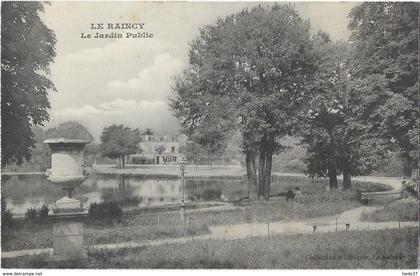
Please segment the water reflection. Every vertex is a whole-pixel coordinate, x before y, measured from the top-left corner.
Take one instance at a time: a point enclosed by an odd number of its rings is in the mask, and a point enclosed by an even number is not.
[[[112,175],[100,175],[87,179],[80,187],[76,188],[75,197],[82,201],[83,205],[87,208],[91,202],[112,201],[116,201],[123,206],[151,206],[172,204],[176,204],[181,201],[182,193],[182,185],[180,179],[174,178],[148,178],[140,176]],[[64,192],[58,187],[48,182],[45,176],[39,175],[22,175],[18,176],[2,176],[2,193],[6,200],[8,207],[13,209],[14,214],[24,214],[28,208],[33,207],[39,208],[44,204],[52,204],[58,199],[64,196]],[[229,180],[220,180],[212,179],[208,180],[198,179],[186,179],[185,188],[185,194],[188,200],[193,201],[210,201],[231,200],[247,195],[247,190],[246,185],[239,180],[227,179]]]

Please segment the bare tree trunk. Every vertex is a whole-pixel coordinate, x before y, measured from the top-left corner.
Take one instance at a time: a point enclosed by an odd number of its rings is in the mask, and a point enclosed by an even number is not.
[[[348,170],[349,169],[344,169],[343,172],[343,190],[347,190],[351,189],[352,185],[351,184],[351,175]]]
[[[328,162],[328,171],[329,183],[330,189],[338,189],[337,173],[334,162],[330,160]]]
[[[273,135],[269,135],[268,140],[268,145],[266,145],[267,150],[266,153],[265,168],[264,172],[265,176],[264,181],[264,198],[265,200],[269,200],[271,181],[272,160],[272,156],[274,147],[274,137]]]
[[[409,153],[404,152],[401,157],[402,157],[403,165],[403,172],[404,176],[409,177],[411,177],[414,170],[419,168],[419,165],[417,161],[411,157]]]
[[[265,200],[269,200],[270,188],[271,182],[271,178],[272,160],[272,150],[268,150],[266,154],[265,170],[264,189],[264,198]]]
[[[121,157],[122,167],[125,167],[125,155],[122,155]]]
[[[247,172],[248,188],[249,199],[254,200],[257,198],[258,192],[258,188],[256,170],[255,160],[256,156],[254,150],[247,150],[246,153],[246,168]]]
[[[265,150],[262,148],[260,148],[259,159],[259,167],[258,174],[259,178],[258,185],[259,185],[258,194],[259,199],[262,199],[265,193],[265,170],[266,154]]]

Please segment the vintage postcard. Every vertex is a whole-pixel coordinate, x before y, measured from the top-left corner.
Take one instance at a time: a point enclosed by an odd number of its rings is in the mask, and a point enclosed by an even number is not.
[[[399,269],[405,275],[415,276],[419,263],[419,147],[418,70],[419,2],[274,2],[70,1],[37,2],[1,1],[1,267],[5,275],[16,275],[20,268],[47,274],[50,268],[95,269],[153,269],[365,269]]]

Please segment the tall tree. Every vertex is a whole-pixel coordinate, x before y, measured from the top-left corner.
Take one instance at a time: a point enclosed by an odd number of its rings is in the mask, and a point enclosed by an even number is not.
[[[381,97],[376,97],[368,103],[372,106],[369,116],[370,121],[375,122],[375,127],[391,144],[394,140],[399,147],[405,160],[405,174],[410,174],[413,168],[418,168],[419,123],[418,94],[419,89],[418,80],[418,69],[419,3],[411,2],[367,2],[353,8],[349,16],[351,21],[348,26],[351,31],[350,40],[356,48],[354,52],[356,65],[355,75],[360,79],[359,93],[370,95],[375,85],[376,87],[375,93],[381,93]]]
[[[199,160],[202,155],[203,149],[201,145],[191,140],[187,140],[189,141],[186,141],[185,145],[181,145],[179,149],[179,153],[184,154],[186,159],[193,164]]]
[[[120,164],[123,168],[125,165],[125,159],[127,155],[137,153],[139,150],[137,145],[141,140],[139,131],[137,129],[133,130],[123,125],[111,125],[111,126],[104,128],[100,138],[101,142],[101,151],[102,155],[112,158],[118,158]]]
[[[56,90],[54,84],[45,76],[49,74],[49,66],[56,54],[55,49],[56,38],[54,32],[44,25],[38,14],[44,11],[43,2],[1,2],[1,57],[1,86],[2,90],[1,109],[1,130],[2,166],[12,163],[22,164],[24,159],[28,160],[35,142],[31,126],[41,125],[50,118],[47,110],[50,106],[48,98],[48,91]]]
[[[319,64],[312,88],[314,93],[303,111],[304,117],[300,126],[303,142],[307,145],[308,155],[306,160],[308,173],[313,176],[329,176],[330,189],[338,188],[337,175],[343,173],[343,186],[345,190],[351,188],[351,177],[371,172],[387,155],[388,150],[385,143],[378,133],[374,132],[371,122],[365,118],[368,105],[363,104],[369,101],[368,95],[359,93],[358,88],[358,81],[354,80],[350,46],[345,41],[331,42],[325,34],[319,32],[314,38],[314,43],[318,50]],[[381,96],[373,94],[376,97]]]
[[[272,156],[279,147],[275,139],[289,134],[295,121],[294,115],[305,98],[307,81],[314,71],[312,45],[309,33],[309,22],[302,20],[292,6],[275,4],[269,8],[258,6],[250,11],[246,10],[219,20],[216,24],[201,28],[199,37],[191,43],[190,58],[190,67],[178,83],[187,84],[181,87],[175,86],[178,97],[172,106],[181,122],[189,128],[199,125],[216,113],[219,119],[214,121],[217,126],[233,125],[243,130],[244,149],[246,156],[248,176],[255,186],[255,158],[258,150],[259,154],[259,184],[257,190],[260,197],[268,200],[270,188]]]

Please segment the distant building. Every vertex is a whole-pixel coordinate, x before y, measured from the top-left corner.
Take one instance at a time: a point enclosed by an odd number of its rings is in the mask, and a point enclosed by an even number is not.
[[[179,151],[180,147],[180,143],[177,141],[177,137],[173,136],[159,135],[142,135],[142,141],[138,144],[138,148],[141,149],[141,153],[135,154],[130,155],[130,163],[136,164],[175,164],[179,161],[180,155]]]

